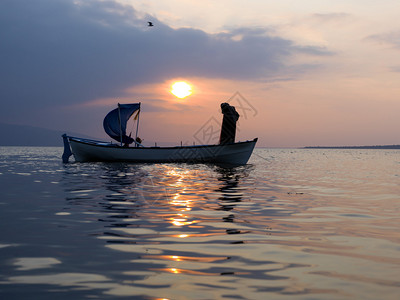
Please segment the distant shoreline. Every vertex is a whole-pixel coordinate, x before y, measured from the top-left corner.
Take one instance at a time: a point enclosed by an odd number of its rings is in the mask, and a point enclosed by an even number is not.
[[[307,146],[303,148],[305,149],[400,149],[400,145],[377,145],[373,146]]]

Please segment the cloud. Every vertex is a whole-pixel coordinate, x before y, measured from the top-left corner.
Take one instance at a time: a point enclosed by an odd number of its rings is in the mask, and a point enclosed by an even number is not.
[[[340,22],[345,21],[352,17],[352,15],[347,13],[316,13],[311,16],[312,19],[322,23],[331,22]]]
[[[392,72],[400,72],[400,67],[398,64],[397,66],[393,66],[391,69]]]
[[[129,6],[125,6],[114,1],[30,0],[1,0],[0,5],[0,36],[1,40],[0,73],[2,108],[0,117],[5,117],[14,112],[20,112],[22,107],[29,111],[37,108],[67,104],[76,104],[100,98],[123,96],[125,90],[129,87],[146,83],[160,82],[173,77],[193,76],[211,78],[239,79],[272,78],[284,74],[287,66],[285,62],[289,56],[299,53],[314,55],[325,55],[330,53],[326,49],[314,47],[298,47],[291,40],[270,36],[267,29],[257,29],[241,28],[219,34],[209,34],[203,31],[189,28],[174,29],[151,17],[155,27],[147,27],[147,20],[151,18]]]
[[[377,34],[368,36],[366,39],[367,40],[377,42],[381,44],[385,44],[390,45],[395,48],[398,49],[400,49],[400,31],[392,31],[392,32]]]

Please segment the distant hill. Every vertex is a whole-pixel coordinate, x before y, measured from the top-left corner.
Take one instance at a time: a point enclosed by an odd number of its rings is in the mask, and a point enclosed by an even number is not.
[[[31,126],[19,125],[14,125],[10,124],[0,123],[0,146],[61,146],[62,148],[63,144],[61,136],[64,132],[36,127]],[[69,134],[86,138],[90,138],[80,134],[75,134],[68,132]]]
[[[400,145],[376,145],[372,146],[309,146],[303,148],[307,149],[400,149]]]

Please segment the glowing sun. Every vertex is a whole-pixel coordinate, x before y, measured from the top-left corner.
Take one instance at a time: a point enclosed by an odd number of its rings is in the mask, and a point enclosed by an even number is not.
[[[172,86],[171,93],[177,97],[182,99],[192,94],[192,86],[187,83],[183,81],[178,81],[180,82],[175,82]]]

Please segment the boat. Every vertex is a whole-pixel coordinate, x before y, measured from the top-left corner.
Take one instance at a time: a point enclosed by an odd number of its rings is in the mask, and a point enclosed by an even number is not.
[[[67,163],[72,154],[77,162],[121,162],[144,163],[208,163],[226,165],[246,165],[258,140],[257,138],[251,140],[240,142],[234,142],[234,138],[236,129],[236,122],[239,114],[234,122],[228,122],[233,118],[228,114],[224,115],[224,121],[221,130],[220,144],[204,145],[183,145],[171,147],[157,147],[159,146],[147,147],[143,146],[137,135],[139,124],[140,103],[135,103],[131,104],[118,104],[118,107],[107,114],[103,122],[103,126],[105,131],[108,135],[119,143],[107,142],[69,136],[65,134],[62,135],[64,143],[63,163]],[[128,120],[136,113],[134,118],[137,122],[136,136],[134,139],[126,134],[126,128]],[[229,137],[223,141],[222,137]]]

